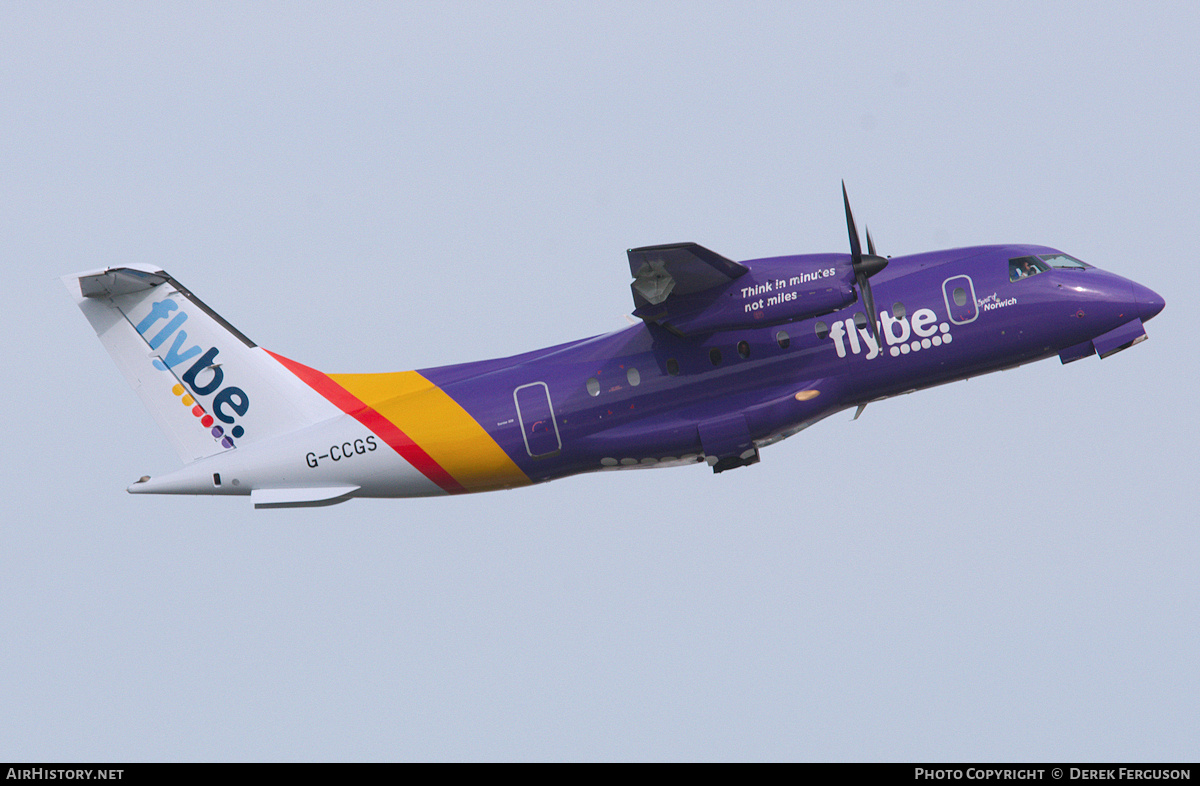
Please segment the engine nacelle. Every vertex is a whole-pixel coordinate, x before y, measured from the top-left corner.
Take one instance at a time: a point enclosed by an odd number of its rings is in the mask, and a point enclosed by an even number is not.
[[[657,305],[639,307],[634,314],[648,321],[653,321],[680,335],[753,328],[786,323],[816,317],[851,305],[857,300],[851,258],[843,254],[821,254],[752,260],[742,263],[749,271],[721,286],[688,294],[673,293]]]

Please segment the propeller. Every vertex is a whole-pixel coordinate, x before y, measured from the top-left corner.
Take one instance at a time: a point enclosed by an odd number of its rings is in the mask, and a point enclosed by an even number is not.
[[[859,292],[867,313],[870,332],[876,343],[879,353],[883,355],[883,343],[881,339],[881,326],[875,304],[869,278],[883,270],[888,265],[888,260],[876,254],[875,248],[868,229],[866,233],[868,248],[867,253],[863,254],[855,222],[852,214],[844,181],[842,186],[852,257],[852,267]]]

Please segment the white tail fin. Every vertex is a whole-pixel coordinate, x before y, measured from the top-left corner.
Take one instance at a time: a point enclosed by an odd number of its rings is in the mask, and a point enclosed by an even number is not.
[[[70,275],[62,279],[127,380],[142,399],[185,463],[232,449],[238,445],[286,433],[340,414],[338,410],[161,270],[143,266],[130,266]]]

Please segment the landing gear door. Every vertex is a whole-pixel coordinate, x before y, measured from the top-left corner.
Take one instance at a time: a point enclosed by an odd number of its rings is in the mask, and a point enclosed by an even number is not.
[[[516,388],[513,393],[519,422],[528,456],[535,458],[543,458],[557,454],[561,449],[561,439],[554,416],[548,386],[543,382],[534,382]]]
[[[966,324],[974,321],[978,317],[977,301],[971,278],[966,275],[960,275],[945,280],[942,285],[945,303],[950,321],[957,325]]]

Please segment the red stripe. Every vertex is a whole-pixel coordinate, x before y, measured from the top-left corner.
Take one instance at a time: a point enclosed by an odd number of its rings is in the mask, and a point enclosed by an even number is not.
[[[393,423],[360,400],[325,374],[309,367],[269,351],[264,350],[307,384],[344,412],[353,417],[382,439],[415,468],[445,491],[449,493],[465,493],[466,489],[426,452]]]

